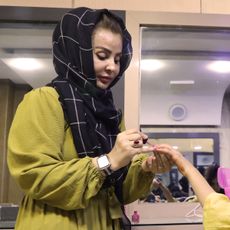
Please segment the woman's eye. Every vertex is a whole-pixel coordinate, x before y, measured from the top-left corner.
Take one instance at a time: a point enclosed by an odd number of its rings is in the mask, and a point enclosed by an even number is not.
[[[103,54],[97,54],[98,59],[101,60],[105,60],[107,57],[107,55]]]
[[[107,60],[105,59],[113,58],[109,56],[111,55],[104,53],[98,53],[96,54],[98,59],[102,61]],[[115,57],[114,59],[114,63],[116,64],[120,64],[120,58],[121,60],[120,55],[119,57]]]
[[[117,64],[120,64],[120,57],[119,59],[115,59],[115,61],[113,61]]]

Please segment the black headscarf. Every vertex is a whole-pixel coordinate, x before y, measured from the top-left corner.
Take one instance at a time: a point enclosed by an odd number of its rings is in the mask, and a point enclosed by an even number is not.
[[[50,85],[54,87],[59,94],[59,98],[65,115],[65,118],[71,129],[76,150],[80,158],[87,156],[94,157],[110,152],[114,145],[118,133],[120,132],[119,127],[122,115],[120,111],[115,108],[112,95],[110,88],[105,90],[101,89],[96,86],[96,80],[93,63],[92,42],[92,34],[96,24],[101,18],[103,13],[115,19],[119,24],[123,33],[123,41],[122,56],[120,62],[120,71],[118,75],[112,83],[110,87],[114,85],[122,76],[122,75],[127,68],[130,62],[132,54],[131,37],[126,29],[122,19],[106,9],[94,10],[85,7],[81,7],[72,10],[65,14],[55,28],[53,35],[53,60],[55,69],[58,77],[53,80]],[[118,170],[116,178],[124,179],[123,174],[123,170]],[[118,199],[120,196],[119,191],[117,193]]]

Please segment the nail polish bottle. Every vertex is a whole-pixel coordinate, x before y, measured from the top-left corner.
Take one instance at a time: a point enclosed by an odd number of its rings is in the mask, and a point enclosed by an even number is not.
[[[139,223],[140,217],[137,211],[134,211],[133,215],[132,216],[132,222],[136,224]]]

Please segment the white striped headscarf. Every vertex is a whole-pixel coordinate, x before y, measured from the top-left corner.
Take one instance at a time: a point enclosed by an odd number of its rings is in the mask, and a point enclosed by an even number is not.
[[[107,153],[112,149],[118,132],[121,119],[121,111],[117,110],[114,105],[112,94],[110,89],[104,90],[96,87],[96,79],[93,65],[92,42],[92,34],[96,24],[104,14],[111,16],[117,20],[123,32],[123,44],[122,57],[120,63],[120,72],[110,87],[118,81],[130,63],[132,53],[131,38],[121,19],[106,9],[94,10],[85,7],[81,7],[72,10],[64,15],[56,27],[53,34],[53,61],[58,77],[53,80],[52,84],[56,89],[60,95],[60,99],[67,121],[71,128],[75,144],[79,157],[89,156],[93,157]]]

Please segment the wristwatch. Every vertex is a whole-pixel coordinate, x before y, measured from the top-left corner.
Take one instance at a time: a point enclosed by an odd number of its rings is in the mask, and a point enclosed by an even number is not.
[[[111,175],[113,171],[112,171],[110,167],[111,165],[111,164],[107,155],[102,155],[97,158],[97,162],[99,170],[101,170],[107,175]]]

